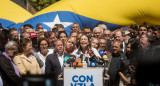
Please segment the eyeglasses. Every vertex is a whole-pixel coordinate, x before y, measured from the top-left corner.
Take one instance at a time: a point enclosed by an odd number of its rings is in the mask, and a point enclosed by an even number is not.
[[[40,33],[44,33],[43,30],[42,32],[38,32]]]
[[[105,43],[99,43],[100,45],[103,44],[107,44]]]
[[[67,38],[67,36],[60,36],[60,38]]]
[[[116,36],[113,38],[120,38],[120,36]]]
[[[110,36],[110,34],[104,34],[104,36]]]
[[[89,34],[91,32],[85,32],[85,34]]]
[[[15,38],[20,36],[17,35],[12,36],[15,37]]]
[[[39,44],[42,46],[48,46],[48,44]]]
[[[140,31],[146,31],[148,30],[143,29],[140,29]]]
[[[10,50],[12,50],[16,51],[18,49],[14,48],[10,48]]]
[[[78,27],[71,27],[74,28],[80,28]]]

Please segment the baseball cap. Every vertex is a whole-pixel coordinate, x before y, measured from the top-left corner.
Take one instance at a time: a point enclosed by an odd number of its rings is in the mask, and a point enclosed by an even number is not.
[[[37,36],[35,32],[29,32],[30,38],[38,37]]]

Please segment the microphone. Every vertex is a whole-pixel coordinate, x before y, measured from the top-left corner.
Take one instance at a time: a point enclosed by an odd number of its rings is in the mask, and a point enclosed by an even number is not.
[[[81,60],[81,64],[83,61],[83,54],[80,55]]]
[[[83,66],[82,61],[83,60],[79,57],[77,60],[77,65],[78,67],[82,67]]]
[[[89,61],[89,57],[85,57],[85,58],[84,62],[85,60],[88,66],[89,64],[87,63],[89,63],[88,59]]]
[[[69,59],[68,58],[66,63],[71,65],[69,66],[72,67],[72,65],[75,61],[75,57],[76,58],[73,54]]]
[[[90,67],[97,67],[97,62],[90,62]]]
[[[64,67],[68,67],[69,65],[67,63],[68,58],[69,60],[69,56],[65,56],[64,59]]]
[[[106,56],[108,55],[103,55],[104,62],[105,61],[109,61],[108,57]]]
[[[99,54],[100,54],[102,58],[104,54],[105,56],[106,54],[104,50],[99,50]]]
[[[96,56],[97,55],[93,54],[93,51],[89,51],[90,58],[88,59],[93,62],[97,62],[98,64],[99,60]]]
[[[103,50],[99,50],[99,54],[102,56],[101,63],[103,60],[103,64],[104,63],[109,60],[107,56],[105,51]]]
[[[69,58],[69,56],[65,56],[64,61],[64,62],[68,62],[67,61]]]

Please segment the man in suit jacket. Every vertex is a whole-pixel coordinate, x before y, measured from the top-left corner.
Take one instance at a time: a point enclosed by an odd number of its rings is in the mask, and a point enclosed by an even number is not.
[[[126,51],[126,43],[124,41],[125,35],[121,30],[117,30],[115,33],[115,40],[121,41],[123,44],[123,46],[122,50],[125,55]]]
[[[1,55],[0,53],[0,72],[2,77],[3,83],[4,86],[20,86],[21,84],[21,78],[19,74],[19,71],[15,64],[14,65],[12,58],[13,60],[13,57],[17,54],[18,48],[18,44],[14,41],[9,41],[5,46],[5,53],[4,51]]]
[[[57,40],[54,41],[54,46],[55,52],[52,54],[48,55],[46,59],[46,63],[44,64],[46,64],[45,71],[46,74],[52,74],[54,79],[54,86],[62,86],[63,85],[63,81],[58,81],[58,77],[60,77],[60,76],[63,71],[63,65],[64,57],[66,56],[70,56],[70,54],[68,54],[64,53],[63,48],[63,42],[62,41],[57,39]]]

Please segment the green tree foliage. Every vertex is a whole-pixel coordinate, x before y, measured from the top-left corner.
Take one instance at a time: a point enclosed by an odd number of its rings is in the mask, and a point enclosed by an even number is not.
[[[43,9],[56,2],[60,0],[29,0],[32,6],[38,11],[42,10]]]

